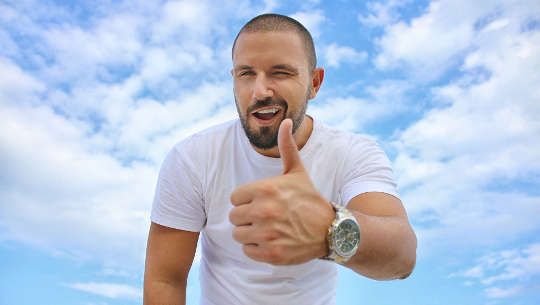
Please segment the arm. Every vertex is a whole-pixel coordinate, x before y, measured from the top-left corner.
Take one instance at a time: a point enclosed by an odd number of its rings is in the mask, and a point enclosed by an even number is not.
[[[417,240],[414,232],[409,224],[405,210],[400,200],[393,196],[383,193],[369,192],[357,196],[351,199],[347,207],[356,218],[360,227],[361,237],[357,253],[343,265],[358,273],[370,278],[378,280],[387,280],[399,278],[404,279],[411,273],[415,265]]]
[[[290,265],[303,263],[313,259],[325,257],[328,251],[327,235],[329,227],[336,216],[331,204],[316,189],[302,163],[294,140],[290,132],[292,123],[288,118],[281,125],[278,137],[278,143],[284,167],[283,175],[244,184],[235,189],[231,195],[231,202],[234,206],[229,215],[230,221],[234,225],[233,234],[234,239],[243,245],[243,252],[252,259],[276,265]],[[376,279],[385,279],[404,278],[409,275],[415,265],[416,249],[416,237],[410,226],[404,209],[399,199],[384,193],[370,192],[358,195],[349,201],[348,208],[354,215],[359,223],[361,238],[358,252],[345,265],[360,274]]]
[[[152,221],[148,239],[144,280],[144,294],[143,301],[144,305],[170,305],[185,304],[187,277],[192,264],[197,244],[199,233],[174,229],[159,225]]]

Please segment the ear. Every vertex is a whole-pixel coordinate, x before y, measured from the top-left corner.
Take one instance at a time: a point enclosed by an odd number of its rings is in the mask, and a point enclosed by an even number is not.
[[[311,82],[311,87],[309,99],[311,99],[315,98],[322,84],[324,77],[324,68],[320,67],[313,70]]]
[[[234,69],[231,69],[230,72],[231,76],[234,76]]]

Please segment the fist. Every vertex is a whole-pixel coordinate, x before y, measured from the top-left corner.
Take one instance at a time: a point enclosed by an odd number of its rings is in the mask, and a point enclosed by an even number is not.
[[[289,118],[281,123],[278,135],[278,145],[284,169],[282,175],[241,185],[231,193],[231,202],[234,206],[229,215],[229,219],[235,227],[232,234],[234,239],[243,245],[243,252],[251,259],[276,265],[288,265],[304,263],[312,259],[325,256],[328,250],[326,238],[329,227],[335,217],[335,213],[330,203],[320,195],[312,183],[308,174],[301,161],[297,147],[291,132],[293,123]]]

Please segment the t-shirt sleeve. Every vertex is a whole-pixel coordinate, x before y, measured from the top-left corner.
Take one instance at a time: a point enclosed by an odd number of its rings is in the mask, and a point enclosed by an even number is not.
[[[370,192],[381,192],[389,194],[399,198],[397,189],[397,185],[394,180],[390,161],[382,149],[378,146],[376,142],[366,137],[360,136],[353,136],[345,165],[344,183],[340,194],[343,202],[346,206],[351,199],[360,194]]]
[[[201,178],[201,170],[194,162],[195,155],[191,154],[188,146],[189,140],[184,140],[176,145],[167,155],[161,167],[158,179],[151,212],[151,221],[161,225],[177,229],[195,232],[200,232],[206,221],[206,216],[204,206]]]

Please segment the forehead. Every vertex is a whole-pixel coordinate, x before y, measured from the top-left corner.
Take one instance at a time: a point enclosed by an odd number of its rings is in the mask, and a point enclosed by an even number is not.
[[[260,66],[282,64],[286,64],[300,68],[307,65],[307,54],[303,43],[299,35],[292,31],[267,31],[263,32],[243,33],[238,37],[233,54],[233,64],[235,67],[239,65]]]

